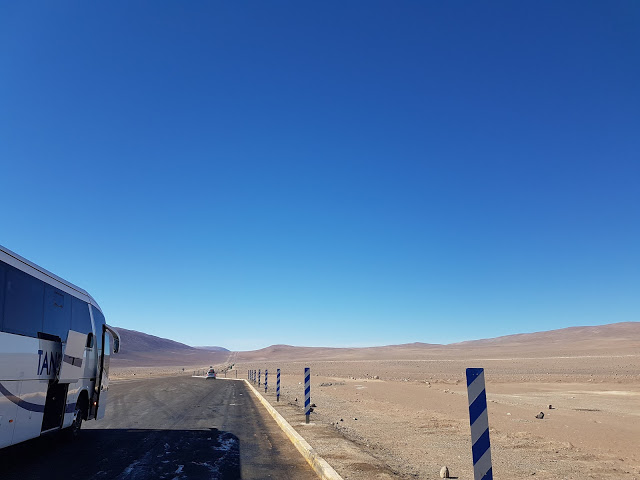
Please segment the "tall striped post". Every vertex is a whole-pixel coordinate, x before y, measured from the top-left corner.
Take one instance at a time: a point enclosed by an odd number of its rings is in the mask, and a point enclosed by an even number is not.
[[[305,409],[306,423],[309,424],[310,410],[310,368],[305,366]]]
[[[493,480],[489,434],[488,415],[484,373],[484,369],[480,368],[467,368],[466,372],[470,420],[472,444],[472,453],[474,468],[474,480]]]
[[[262,385],[261,384],[261,371],[262,370],[258,369],[258,386]]]
[[[276,392],[277,402],[279,402],[280,390],[280,370],[278,367],[277,372],[277,379]]]
[[[265,369],[264,381],[265,393],[267,393],[268,387],[268,369]]]

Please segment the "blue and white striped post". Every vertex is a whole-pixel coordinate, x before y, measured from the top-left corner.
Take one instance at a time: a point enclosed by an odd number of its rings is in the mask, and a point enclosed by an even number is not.
[[[262,385],[261,384],[261,371],[262,370],[258,369],[258,386]]]
[[[467,368],[466,372],[470,420],[472,444],[472,453],[474,468],[474,480],[493,480],[489,434],[488,417],[484,373],[484,369],[480,368]]]
[[[276,392],[277,402],[279,402],[280,390],[280,369],[277,369],[277,381]]]
[[[309,424],[310,410],[310,368],[305,366],[305,409],[306,423]]]
[[[268,369],[265,369],[264,381],[265,393],[267,393],[268,387]]]

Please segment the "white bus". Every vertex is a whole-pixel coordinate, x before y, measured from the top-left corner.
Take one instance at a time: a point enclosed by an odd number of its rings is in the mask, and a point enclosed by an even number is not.
[[[21,442],[49,432],[65,429],[72,437],[78,434],[83,420],[103,418],[107,399],[110,354],[118,352],[120,340],[117,332],[106,324],[101,309],[88,293],[43,269],[0,245],[0,448]]]

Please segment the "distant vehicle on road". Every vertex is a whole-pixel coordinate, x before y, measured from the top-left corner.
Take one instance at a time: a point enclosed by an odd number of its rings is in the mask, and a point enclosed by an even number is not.
[[[73,437],[79,432],[83,420],[104,418],[109,384],[109,366],[110,354],[118,352],[120,340],[116,331],[107,325],[100,307],[87,292],[43,269],[0,245],[0,449],[44,434],[64,429]]]
[[[214,369],[212,368],[211,367],[208,371],[206,378],[209,379],[216,379],[216,374]]]

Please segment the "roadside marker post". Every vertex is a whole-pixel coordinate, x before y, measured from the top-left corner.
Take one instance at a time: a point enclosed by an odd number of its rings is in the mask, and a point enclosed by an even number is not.
[[[261,384],[261,371],[262,370],[258,369],[258,386],[262,385]]]
[[[474,469],[474,480],[493,480],[489,434],[488,417],[484,372],[484,368],[467,368],[466,373],[472,446],[472,453]]]
[[[279,402],[280,392],[280,370],[278,367],[277,372],[277,381],[276,392],[277,402]]]
[[[268,387],[268,369],[265,369],[264,381],[265,393],[267,393]]]
[[[309,424],[310,412],[310,368],[305,366],[305,411],[306,423]]]

